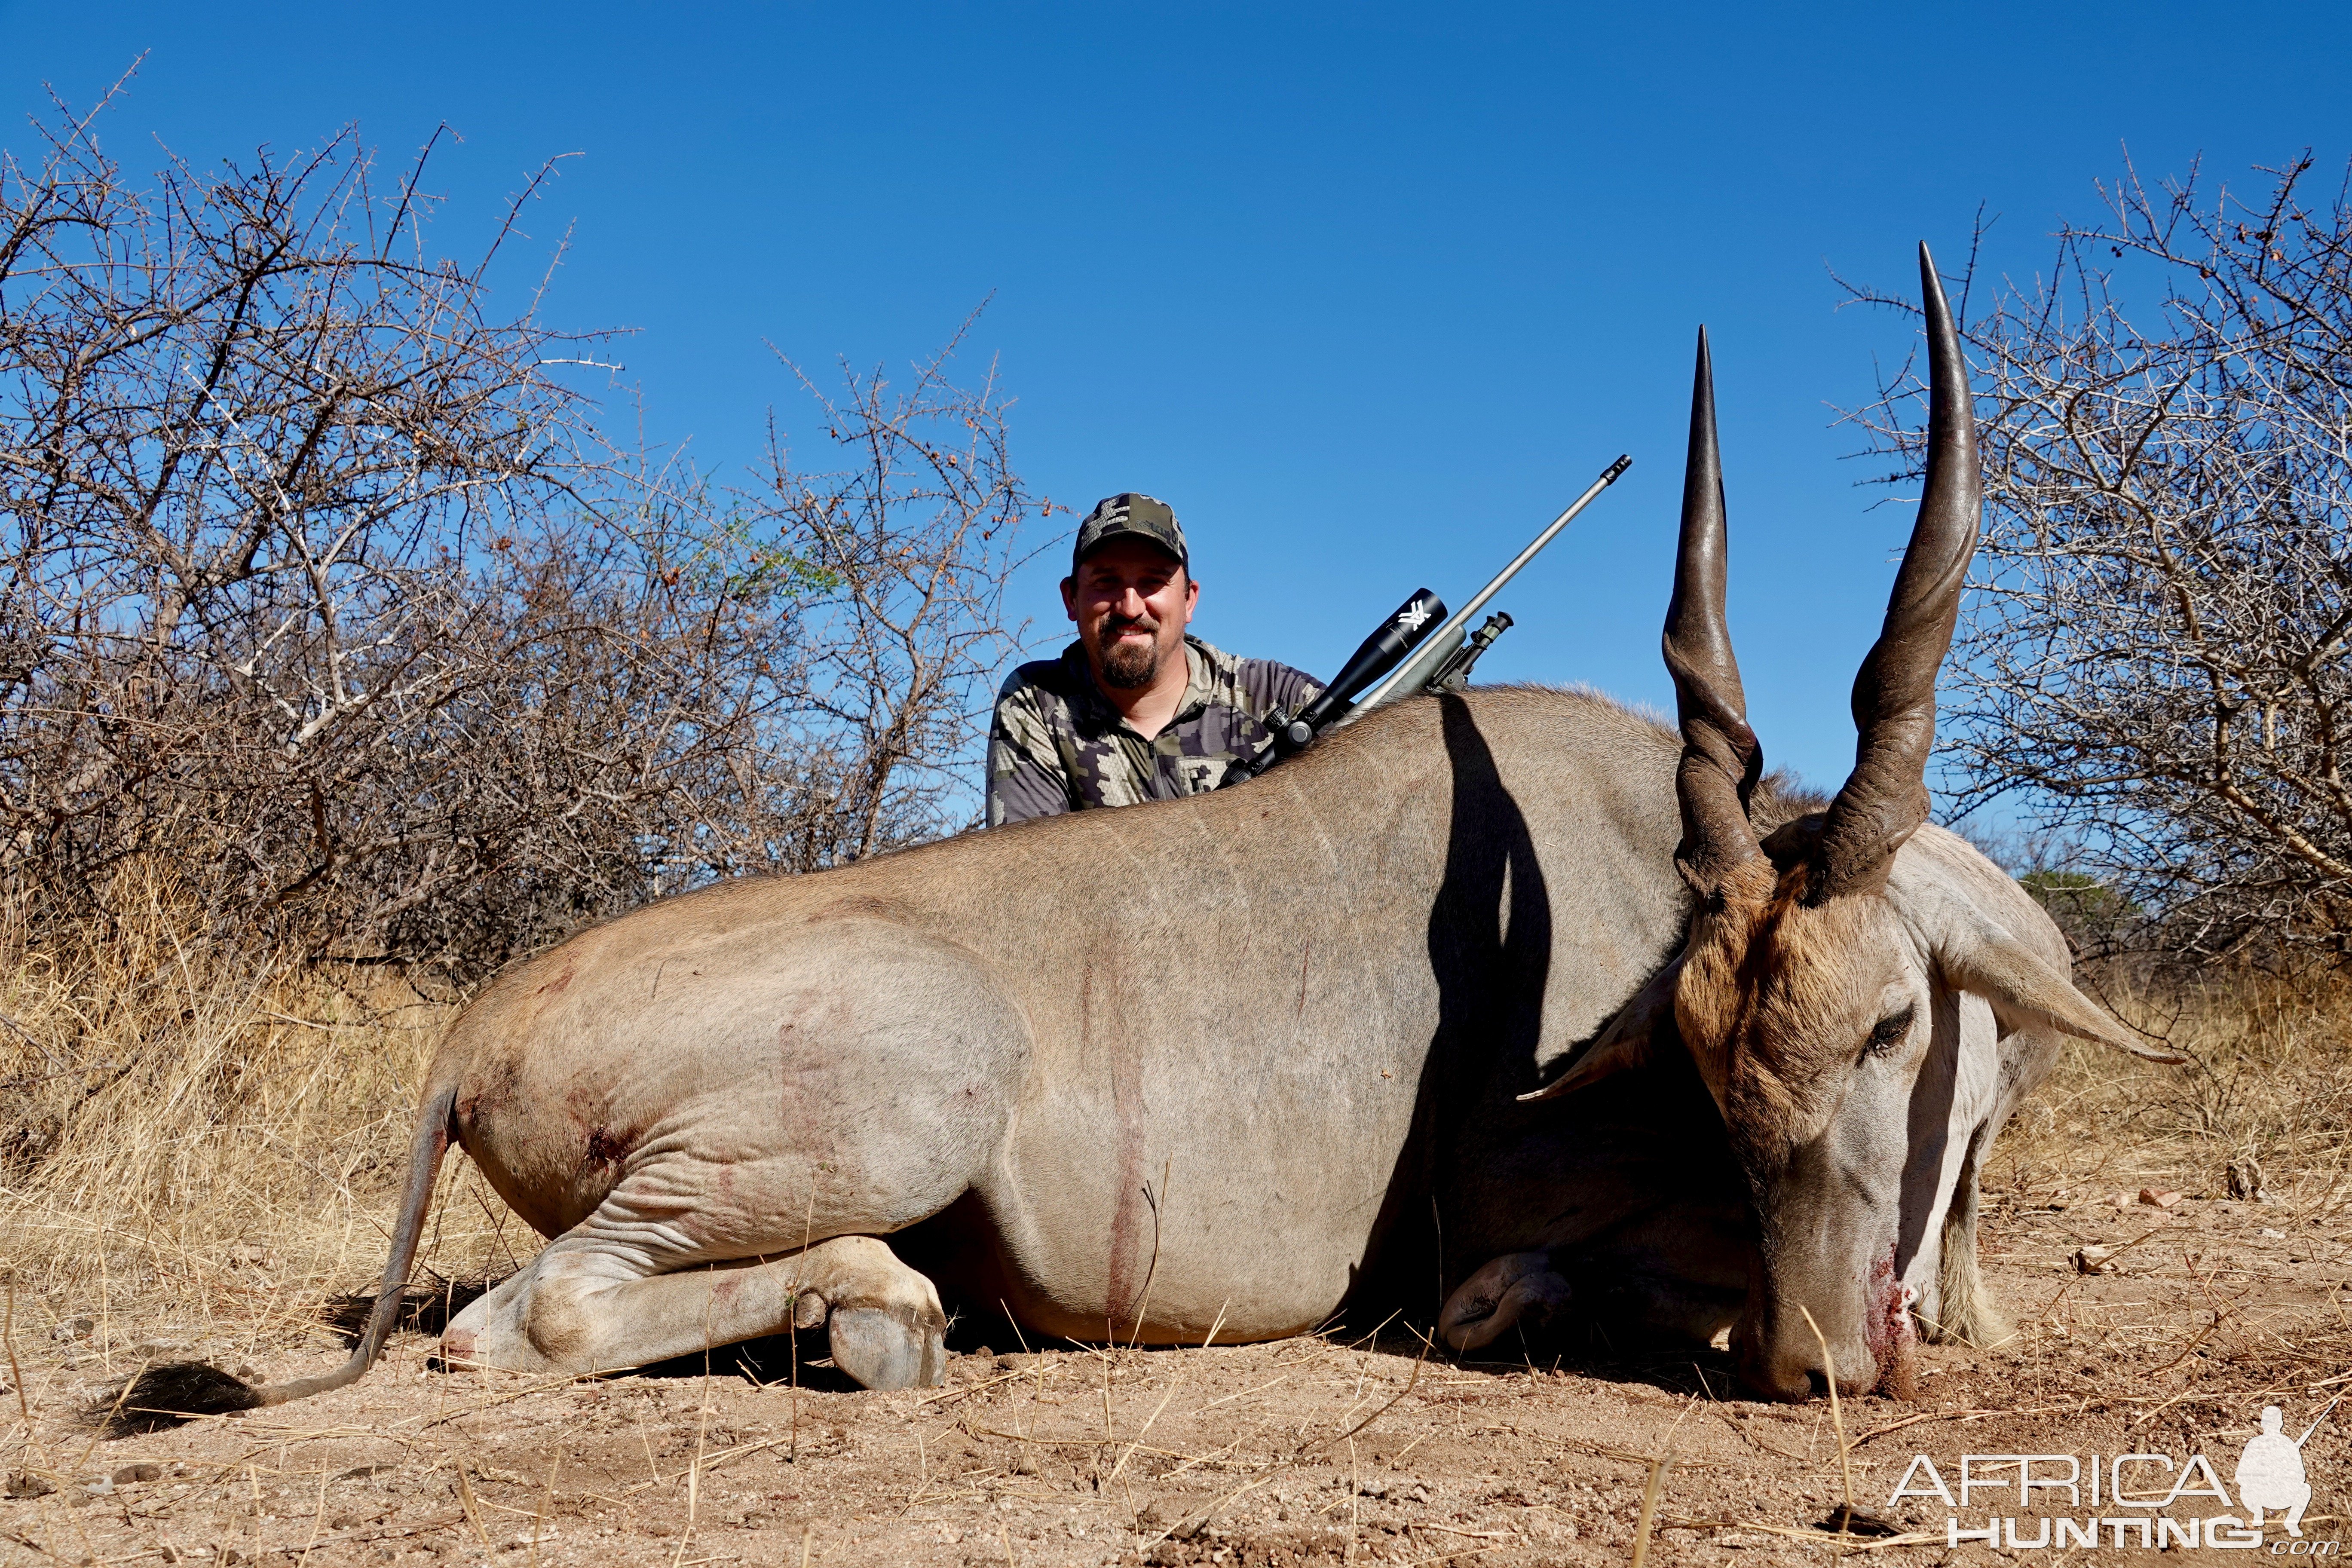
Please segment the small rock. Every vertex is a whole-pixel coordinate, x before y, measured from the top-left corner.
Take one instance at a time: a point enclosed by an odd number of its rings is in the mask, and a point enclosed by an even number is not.
[[[2078,1249],[2073,1256],[2072,1264],[2077,1273],[2087,1275],[2108,1274],[2116,1272],[2116,1266],[2111,1261],[2115,1248],[2087,1245]]]
[[[1899,1526],[1873,1514],[1852,1508],[1850,1504],[1842,1503],[1832,1509],[1828,1516],[1814,1526],[1815,1530],[1830,1533],[1880,1538],[1889,1538],[1902,1533]]]
[[[57,1489],[54,1482],[47,1478],[28,1471],[22,1471],[10,1474],[5,1485],[5,1497],[14,1500],[33,1499],[49,1495]]]
[[[667,1521],[650,1521],[645,1526],[646,1532],[656,1537],[667,1537],[676,1533],[676,1526]]]
[[[138,1463],[116,1470],[111,1478],[112,1483],[117,1486],[157,1481],[163,1478],[162,1467],[153,1463]]]
[[[58,1321],[50,1331],[52,1340],[58,1342],[70,1342],[87,1338],[93,1332],[96,1326],[95,1319],[88,1316],[79,1316]]]
[[[2143,1205],[2168,1209],[2181,1202],[2185,1194],[2179,1191],[2169,1191],[2158,1192],[2151,1188],[2142,1188],[2137,1196],[2137,1201]]]
[[[2285,1232],[2274,1228],[2266,1226],[2261,1228],[2259,1234],[2265,1238],[2273,1239],[2285,1239]]]

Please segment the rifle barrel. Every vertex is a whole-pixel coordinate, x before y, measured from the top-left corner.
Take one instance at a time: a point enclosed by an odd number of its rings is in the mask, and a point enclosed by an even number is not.
[[[1429,649],[1433,658],[1441,657],[1448,637],[1456,637],[1471,618],[1601,492],[1615,482],[1631,465],[1630,456],[1622,455],[1475,595],[1436,631],[1421,641],[1415,654]],[[1410,658],[1354,705],[1350,715],[1360,714],[1393,698],[1411,694],[1410,690],[1399,690],[1419,668],[1424,679],[1427,672],[1420,657]]]

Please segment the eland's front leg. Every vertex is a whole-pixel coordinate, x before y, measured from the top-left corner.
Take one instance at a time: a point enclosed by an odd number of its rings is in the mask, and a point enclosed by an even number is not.
[[[598,1373],[634,1367],[799,1328],[826,1324],[835,1366],[866,1388],[882,1390],[936,1385],[944,1380],[946,1316],[931,1280],[899,1261],[884,1241],[869,1237],[837,1237],[785,1258],[672,1264],[667,1271],[648,1272],[643,1254],[599,1240],[585,1226],[555,1242],[530,1265],[461,1312],[444,1335],[444,1353],[452,1364],[538,1373]]]

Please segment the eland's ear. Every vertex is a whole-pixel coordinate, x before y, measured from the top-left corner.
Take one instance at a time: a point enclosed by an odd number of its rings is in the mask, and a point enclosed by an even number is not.
[[[2063,973],[1992,922],[1979,919],[1965,939],[1939,956],[1953,984],[1984,996],[2005,1025],[2029,1017],[2072,1036],[2110,1046],[2153,1062],[2175,1065],[2188,1061],[2186,1057],[2146,1042],[2079,992]]]
[[[1589,1044],[1574,1055],[1567,1070],[1547,1086],[1517,1098],[1524,1102],[1561,1097],[1598,1082],[1619,1071],[1647,1064],[1660,1032],[1675,1029],[1675,996],[1685,960],[1679,955],[1622,1008]]]

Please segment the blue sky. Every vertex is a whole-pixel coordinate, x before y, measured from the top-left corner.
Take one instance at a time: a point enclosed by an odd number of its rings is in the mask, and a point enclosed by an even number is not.
[[[1655,642],[1668,585],[1694,327],[1713,331],[1733,536],[1732,621],[1767,758],[1833,784],[1852,760],[1846,689],[1874,631],[1909,511],[1866,488],[1832,407],[1867,400],[1877,359],[1905,352],[1903,322],[1839,303],[1832,272],[1909,291],[1917,239],[1958,265],[1980,204],[1997,216],[1987,263],[2030,274],[2060,216],[2088,216],[2127,148],[2144,174],[2179,172],[2197,154],[2229,179],[2314,148],[2325,171],[2352,153],[2352,11],[2341,6],[1563,7],[551,5],[83,5],[0,0],[1,142],[20,148],[46,82],[82,104],[144,53],[108,142],[133,167],[153,166],[152,136],[194,160],[310,146],[349,120],[398,164],[445,120],[465,138],[437,160],[442,241],[461,253],[543,159],[578,152],[527,226],[541,252],[572,235],[549,310],[567,326],[636,328],[621,351],[655,436],[721,469],[753,457],[769,405],[788,431],[815,433],[764,339],[803,362],[907,362],[993,294],[966,358],[996,357],[1013,393],[1015,458],[1036,489],[1070,505],[1134,488],[1171,500],[1192,533],[1211,639],[1327,674],[1392,604],[1423,583],[1457,605],[1619,450],[1636,467],[1498,602],[1519,624],[1481,667],[1484,678],[1585,682],[1629,700],[1669,703]],[[1049,562],[1022,589],[1053,646],[1059,620]]]

